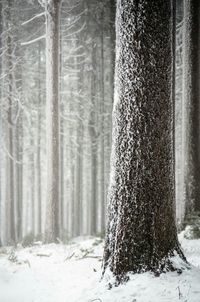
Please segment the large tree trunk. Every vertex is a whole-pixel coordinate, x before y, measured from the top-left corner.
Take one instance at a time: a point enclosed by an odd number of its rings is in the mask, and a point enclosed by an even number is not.
[[[175,197],[174,174],[174,110],[173,75],[173,64],[172,60],[174,49],[172,35],[172,12],[171,1],[154,0],[150,1],[140,1],[118,0],[117,6],[116,39],[116,76],[115,99],[113,111],[113,140],[111,160],[111,170],[109,194],[108,223],[104,259],[104,271],[107,266],[119,278],[123,276],[128,272],[141,272],[151,270],[157,272],[171,269],[172,265],[169,258],[176,251],[182,256],[177,237],[174,206]]]
[[[184,110],[185,108],[183,123],[184,121],[184,152],[184,183],[185,189],[186,211],[186,216],[192,212],[200,212],[200,83],[199,85],[200,77],[200,51],[199,53],[200,45],[200,0],[185,0],[184,5],[184,29],[183,33],[184,37],[183,51],[184,69],[184,82],[183,86],[184,92]]]
[[[47,163],[47,175],[48,179],[47,188],[47,206],[46,229],[46,241],[49,242],[55,241],[59,236],[59,174],[59,149],[60,151],[59,142],[59,69],[59,26],[60,4],[60,0],[50,0],[46,5],[46,52],[47,76],[46,80],[47,90]]]

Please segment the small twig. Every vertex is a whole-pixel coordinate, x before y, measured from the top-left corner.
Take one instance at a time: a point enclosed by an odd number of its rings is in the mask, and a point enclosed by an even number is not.
[[[51,252],[50,254],[44,254],[38,253],[37,256],[42,257],[50,257],[51,256]]]
[[[70,260],[74,255],[76,253],[73,252],[70,256],[66,257],[64,261]]]
[[[98,259],[102,259],[101,256],[91,256],[93,255],[89,256],[88,253],[85,254],[81,257],[76,260],[88,259],[86,258]]]
[[[182,294],[180,290],[180,289],[179,285],[177,288],[179,293],[179,301],[182,297]]]

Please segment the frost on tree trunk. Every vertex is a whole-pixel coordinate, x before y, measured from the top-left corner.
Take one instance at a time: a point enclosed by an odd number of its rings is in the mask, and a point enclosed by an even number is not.
[[[155,0],[148,1],[142,0],[117,0],[116,35],[116,49],[115,94],[113,113],[113,139],[111,159],[111,168],[110,185],[108,199],[108,221],[106,241],[104,255],[104,271],[108,267],[119,280],[128,272],[134,272],[153,271],[159,274],[162,271],[174,269],[170,258],[177,252],[184,258],[178,241],[175,222],[174,149],[174,98],[173,87],[174,83],[173,68],[173,21],[171,1]]]
[[[185,108],[184,117],[184,140],[184,152],[185,150],[184,159],[184,182],[186,206],[186,217],[193,212],[200,213],[200,118],[200,88],[199,84],[200,74],[200,55],[199,51],[200,43],[200,4],[199,0],[184,0],[184,12],[185,16],[184,21],[184,29],[183,33],[184,37],[183,58],[184,62],[184,110]]]
[[[46,229],[45,241],[48,242],[56,241],[59,236],[59,148],[59,78],[59,24],[60,4],[60,0],[50,0],[46,2],[46,60],[47,68],[46,72],[47,74],[46,78],[47,92],[47,140],[47,175],[48,179],[47,186],[47,206]]]

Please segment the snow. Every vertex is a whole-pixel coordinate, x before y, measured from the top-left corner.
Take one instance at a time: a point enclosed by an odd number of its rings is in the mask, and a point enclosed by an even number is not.
[[[122,285],[108,289],[108,283],[112,280],[108,274],[101,283],[101,261],[103,250],[103,243],[97,238],[78,238],[66,245],[61,244],[57,245],[53,244],[45,245],[38,243],[34,246],[26,248],[18,247],[15,251],[10,248],[0,248],[0,302],[90,302],[94,301],[99,302],[159,302],[166,301],[175,302],[179,301],[186,302],[200,302],[200,240],[189,240],[185,238],[182,233],[179,237],[188,261],[192,264],[191,269],[186,269],[180,276],[175,272],[167,273],[157,277],[149,273],[130,275],[130,281]],[[175,258],[174,261],[180,261]]]

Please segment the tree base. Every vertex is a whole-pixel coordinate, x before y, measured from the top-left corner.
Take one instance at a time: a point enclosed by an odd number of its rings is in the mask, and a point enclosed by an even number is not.
[[[109,276],[111,272],[113,277],[113,281],[108,283],[108,289],[118,286],[125,283],[129,281],[131,273],[132,274],[139,274],[147,272],[153,273],[155,277],[159,277],[161,274],[169,272],[176,272],[179,276],[183,271],[191,268],[189,264],[180,247],[178,246],[175,250],[170,252],[168,256],[163,259],[152,265],[142,265],[137,269],[133,269],[127,272],[123,272],[119,274],[114,273],[108,264],[108,266],[107,266],[103,272],[102,277],[103,279],[105,274],[106,276],[107,267],[110,271]]]

